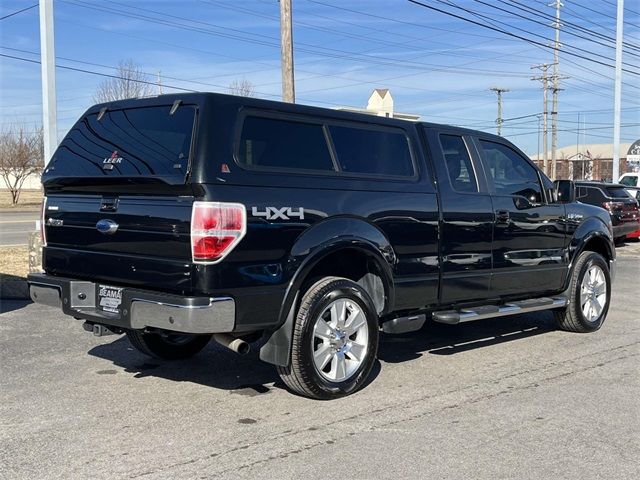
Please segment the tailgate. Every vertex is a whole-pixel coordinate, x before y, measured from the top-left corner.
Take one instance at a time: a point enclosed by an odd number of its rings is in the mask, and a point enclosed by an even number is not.
[[[190,221],[193,196],[127,196],[72,194],[54,194],[48,193],[44,215],[45,235],[47,244],[44,257],[44,268],[49,273],[112,283],[116,285],[145,286],[152,289],[186,292],[192,288],[192,275],[190,237]]]

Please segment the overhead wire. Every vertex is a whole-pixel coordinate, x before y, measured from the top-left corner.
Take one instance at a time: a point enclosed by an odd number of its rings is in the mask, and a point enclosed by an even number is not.
[[[407,0],[411,3],[464,21],[473,24],[501,33],[505,35],[525,41],[531,44],[540,46],[549,49],[554,48],[549,45],[523,36],[513,32],[509,31],[471,19],[443,9],[429,5],[417,0]],[[565,50],[563,53],[576,57],[601,65],[611,68],[615,68],[613,65],[572,52]],[[640,73],[623,69],[623,71],[631,74],[640,76]]]
[[[36,4],[21,9],[0,17],[0,21],[3,20],[7,19],[14,16],[26,11],[30,10],[39,6],[40,5],[36,3]]]
[[[450,0],[434,0],[437,2],[463,11],[484,20],[491,25],[484,24],[485,28],[491,27],[501,29],[501,27],[496,27],[495,22],[510,27],[509,23],[496,20],[489,16],[458,5]],[[604,55],[564,42],[563,45],[565,54],[574,55],[578,54],[565,49],[570,48],[582,52],[581,58],[594,62],[597,62],[614,69],[614,65],[609,64],[605,64],[594,59],[584,56],[584,54],[587,54],[608,60],[610,60],[609,56]],[[537,33],[521,28],[517,28],[518,31],[549,41],[550,39]],[[623,68],[623,71],[640,76],[640,70],[638,72]],[[548,49],[553,49],[554,47],[548,44],[543,45]],[[622,64],[636,68],[636,65],[631,65],[626,62]],[[414,0],[408,0],[412,3],[421,4]],[[526,39],[532,43],[532,39]],[[511,33],[513,32],[503,31],[506,33]],[[465,19],[468,21],[471,19]],[[451,14],[451,12],[446,13]]]

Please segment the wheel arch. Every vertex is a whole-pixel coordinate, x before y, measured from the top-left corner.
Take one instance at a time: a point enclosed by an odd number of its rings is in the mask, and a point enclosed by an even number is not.
[[[260,358],[264,361],[285,367],[290,361],[291,339],[297,306],[305,290],[314,279],[325,276],[341,276],[359,283],[372,298],[380,315],[387,313],[393,307],[394,297],[392,266],[395,261],[395,254],[386,236],[377,228],[364,220],[348,217],[343,217],[325,221],[301,235],[292,249],[287,263],[292,270],[291,278],[281,306],[278,328],[266,334],[267,340],[260,351]]]
[[[592,251],[603,256],[608,263],[613,277],[613,266],[616,256],[615,248],[612,235],[606,224],[599,219],[592,217],[581,224],[574,234],[571,241],[570,248],[570,262],[567,276],[564,287],[568,289],[571,276],[572,276],[576,261],[583,251]]]

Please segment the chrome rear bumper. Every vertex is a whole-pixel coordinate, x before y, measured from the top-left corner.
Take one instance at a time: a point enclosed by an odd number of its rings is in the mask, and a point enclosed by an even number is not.
[[[235,301],[229,297],[189,297],[122,287],[122,301],[115,312],[106,311],[99,307],[98,294],[99,285],[92,282],[59,277],[43,274],[30,274],[28,278],[30,295],[34,302],[54,307],[60,308],[65,314],[94,323],[125,329],[159,328],[165,330],[196,334],[233,332],[235,325]]]

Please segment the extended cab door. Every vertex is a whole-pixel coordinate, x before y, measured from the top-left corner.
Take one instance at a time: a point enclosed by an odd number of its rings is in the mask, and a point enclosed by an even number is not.
[[[494,212],[492,257],[493,265],[491,292],[493,297],[532,296],[559,290],[562,286],[567,272],[568,264],[564,226],[565,205],[550,203],[548,180],[540,175],[538,170],[528,158],[510,144],[496,137],[478,137],[476,141],[488,183]]]
[[[476,156],[472,154],[474,147],[472,138],[462,134],[457,129],[435,128],[425,127],[433,158],[434,168],[437,178],[441,209],[440,228],[441,283],[440,302],[444,304],[483,300],[487,298],[489,293],[491,270],[491,246],[493,223],[493,209],[486,183]]]

